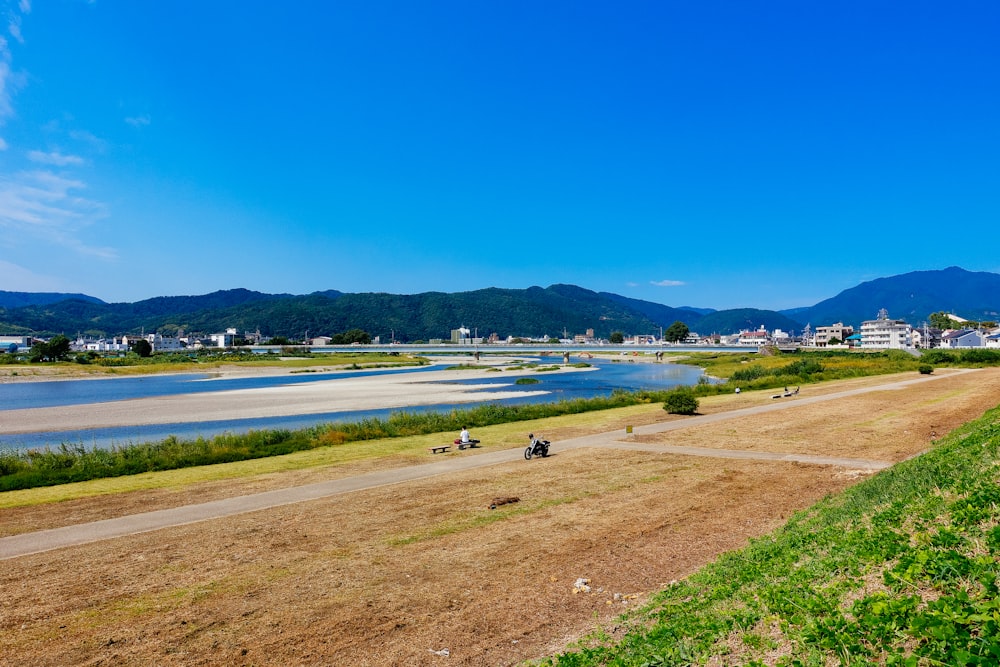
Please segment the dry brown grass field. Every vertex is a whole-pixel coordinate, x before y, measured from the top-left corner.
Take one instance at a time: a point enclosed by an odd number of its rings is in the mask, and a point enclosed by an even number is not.
[[[0,665],[511,665],[560,651],[599,626],[614,638],[617,617],[672,580],[686,576],[721,553],[777,528],[792,514],[872,473],[843,467],[795,462],[693,457],[654,451],[660,444],[833,456],[897,462],[933,446],[933,440],[1000,403],[1000,369],[959,373],[939,370],[931,381],[808,405],[788,404],[787,409],[631,438],[654,452],[591,447],[559,451],[559,441],[582,435],[623,430],[625,425],[685,419],[668,415],[657,405],[504,427],[477,431],[487,450],[523,446],[523,430],[539,430],[553,442],[552,457],[483,467],[291,505],[4,560],[0,569]],[[353,461],[44,503],[0,508],[0,536],[352,475],[433,460],[422,440],[412,448]],[[711,414],[771,403],[770,392],[703,398],[700,413]],[[894,382],[899,375],[809,386],[802,397]],[[489,509],[495,497],[516,497],[520,501]],[[575,591],[578,578],[589,579],[590,592]],[[476,450],[436,456],[477,456]]]

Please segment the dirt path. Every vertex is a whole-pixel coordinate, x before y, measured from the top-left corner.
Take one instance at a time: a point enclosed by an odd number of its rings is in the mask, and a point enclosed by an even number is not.
[[[606,435],[582,437],[573,425],[545,432],[555,445],[553,457],[525,462],[519,449],[428,459],[438,470],[403,467],[413,478],[276,506],[261,495],[264,508],[7,559],[0,571],[0,664],[233,665],[259,664],[378,665],[509,665],[560,650],[598,624],[613,638],[619,631],[614,618],[671,580],[685,576],[718,555],[782,524],[790,514],[873,473],[869,468],[915,456],[941,435],[995,406],[1000,392],[1000,370],[990,369],[969,373],[953,373],[850,395],[832,386],[814,388],[826,401],[745,396],[703,400],[704,416],[670,420],[656,405],[628,437],[623,427]],[[65,514],[71,502],[30,509],[31,519],[44,526],[47,514]],[[123,499],[112,496],[86,501],[113,510]],[[17,508],[0,511],[0,525],[24,515]],[[579,577],[590,579],[590,593],[573,593]],[[889,381],[868,379],[837,386],[871,386]],[[488,506],[497,497],[519,499],[492,510]],[[252,490],[252,479],[231,482]],[[275,479],[301,479],[299,472]]]

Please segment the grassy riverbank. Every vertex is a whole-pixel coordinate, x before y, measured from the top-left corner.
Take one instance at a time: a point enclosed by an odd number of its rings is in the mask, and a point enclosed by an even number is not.
[[[696,352],[679,357],[675,362],[702,367],[708,376],[727,380],[719,384],[703,383],[694,389],[699,396],[732,392],[737,386],[744,390],[767,389],[850,378],[906,372],[933,372],[934,367],[979,367],[1000,364],[1000,350],[971,349],[960,351],[931,350],[918,357],[901,350],[866,352],[842,350],[811,350],[790,354],[728,353]]]
[[[477,427],[665,401],[665,391],[614,392],[608,396],[528,405],[484,404],[442,413],[410,413],[402,410],[385,419],[371,418],[354,423],[316,426],[298,430],[273,429],[195,439],[168,438],[159,442],[131,443],[109,448],[86,448],[82,444],[66,443],[49,449],[0,451],[0,492],[105,478],[255,459],[329,446],[341,446],[352,442],[435,433],[457,432],[462,426]],[[693,389],[700,396],[731,393],[738,387],[750,390],[917,370],[921,362],[908,354],[896,351],[864,354],[834,351],[770,356],[724,353],[694,353],[682,361],[703,367],[710,376],[728,379],[720,383],[701,383]],[[969,360],[961,354],[936,354],[937,364],[982,365],[994,356],[980,354]],[[365,354],[358,355],[368,368],[387,361],[394,363],[421,363],[425,360]],[[294,360],[306,372],[317,362],[313,358]],[[338,355],[337,362],[358,368],[357,360]],[[246,363],[256,366],[268,362],[255,358]]]
[[[427,365],[429,361],[421,357],[378,352],[314,354],[306,350],[296,349],[283,353],[278,352],[261,354],[244,351],[214,351],[206,350],[188,353],[168,353],[142,357],[133,353],[119,357],[90,357],[81,354],[76,361],[33,363],[7,355],[0,355],[0,382],[6,378],[19,380],[34,379],[40,380],[71,379],[191,372],[212,372],[221,369],[246,369],[279,368],[290,369],[294,372],[306,372],[322,370],[376,368]]]
[[[362,441],[437,433],[457,433],[464,425],[471,428],[602,410],[663,401],[666,392],[616,392],[608,396],[524,405],[483,404],[444,412],[413,413],[404,411],[393,413],[387,419],[371,418],[352,423],[320,425],[305,429],[291,430],[276,429],[187,440],[173,437],[157,442],[128,444],[105,449],[65,443],[58,447],[24,451],[0,451],[0,491],[18,490],[104,478],[262,458],[322,447],[339,446]]]
[[[580,648],[538,663],[558,667],[662,666],[699,664],[772,666],[875,665],[995,665],[1000,663],[1000,448],[1000,411],[1000,407],[942,439],[931,452],[897,465],[793,517],[784,528],[714,562],[697,573],[657,594],[648,606],[620,620],[629,630],[623,639],[613,642],[599,632],[580,643]]]

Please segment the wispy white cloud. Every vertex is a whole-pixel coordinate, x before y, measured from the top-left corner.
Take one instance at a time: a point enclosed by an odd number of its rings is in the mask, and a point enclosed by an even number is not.
[[[78,165],[84,162],[83,158],[73,155],[66,155],[56,151],[47,153],[42,151],[34,150],[28,152],[27,156],[31,161],[46,165],[61,166]]]
[[[627,281],[626,286],[631,288],[638,287],[639,285],[639,283],[633,282],[628,282]]]
[[[650,284],[660,287],[671,287],[682,286],[686,284],[685,282],[676,280],[660,280],[658,281],[650,281]]]
[[[19,7],[22,12],[26,14],[30,13],[31,9],[31,4],[30,0],[19,0]]]
[[[83,230],[106,216],[106,208],[103,203],[80,196],[76,193],[86,187],[82,181],[68,178],[50,171],[38,170],[20,173],[11,178],[0,177],[0,230],[11,233],[16,240],[21,235],[38,238],[73,250],[78,253],[105,259],[113,259],[117,256],[114,248],[91,246],[83,241],[80,234]]]
[[[13,111],[11,100],[12,88],[14,84],[14,76],[11,69],[11,57],[6,40],[0,36],[0,125],[7,118],[11,116]]]
[[[96,151],[103,152],[107,149],[107,142],[99,137],[96,136],[90,132],[81,130],[71,130],[68,135],[75,140],[85,144]]]
[[[5,140],[1,137],[0,138],[0,151],[4,151],[8,149],[8,145]]]
[[[151,123],[151,117],[147,114],[143,114],[143,115],[131,117],[126,117],[125,122],[134,127],[138,127],[147,126]]]
[[[24,43],[24,39],[21,33],[20,24],[20,19],[19,17],[11,21],[8,27],[8,30],[12,37],[20,43],[22,44]]]

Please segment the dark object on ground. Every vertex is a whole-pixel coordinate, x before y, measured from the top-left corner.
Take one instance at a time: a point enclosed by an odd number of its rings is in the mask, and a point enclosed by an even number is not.
[[[498,497],[494,498],[490,506],[490,509],[496,509],[496,507],[507,504],[519,502],[519,497]]]

